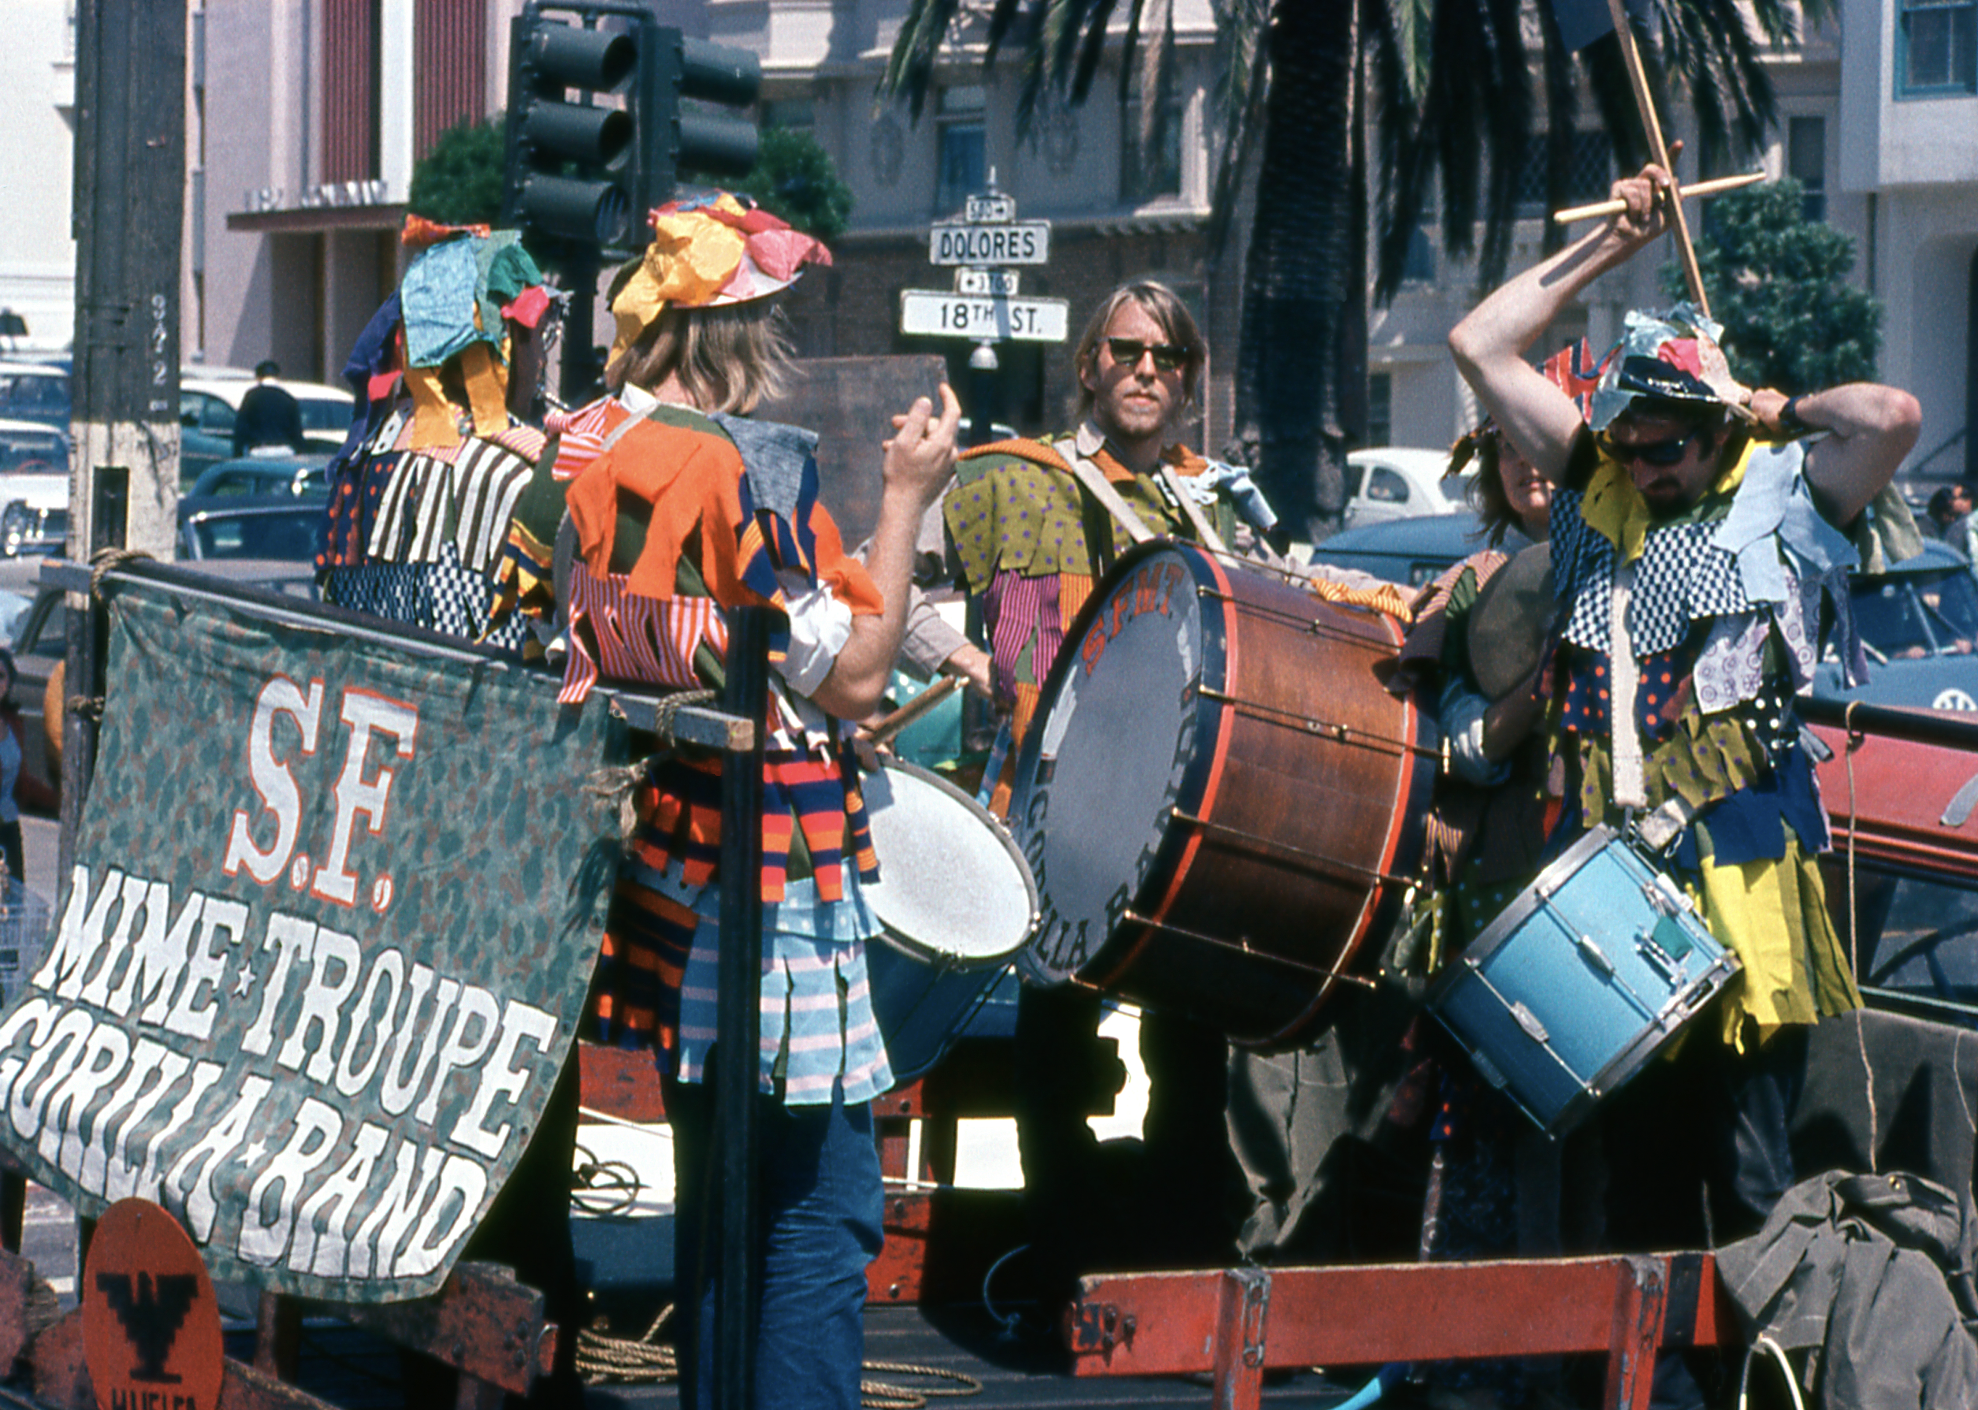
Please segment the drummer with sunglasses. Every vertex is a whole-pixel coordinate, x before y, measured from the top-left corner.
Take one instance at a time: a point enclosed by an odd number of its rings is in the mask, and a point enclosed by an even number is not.
[[[1204,523],[1228,540],[1239,517],[1262,534],[1276,519],[1244,471],[1206,459],[1176,440],[1194,402],[1206,359],[1206,343],[1183,301],[1163,284],[1137,281],[1114,290],[1095,311],[1074,352],[1078,422],[1072,430],[1051,437],[1002,441],[964,453],[944,513],[965,589],[980,603],[1003,736],[984,786],[994,812],[1006,812],[1016,756],[1070,622],[1112,562],[1144,533],[1200,540]],[[1206,1025],[1160,1013],[1142,1017],[1140,1048],[1151,1081],[1145,1188],[1160,1190],[1160,1209],[1138,1212],[1110,1177],[1086,1120],[1104,1066],[1095,1040],[1101,1005],[1091,989],[1023,988],[1017,1019],[1017,1120],[1033,1247],[1047,1295],[1069,1294],[1074,1276],[1122,1255],[1208,1264],[1226,1259],[1235,1230],[1241,1185],[1224,1127],[1225,1039]],[[1150,1227],[1169,1242],[1157,1251],[1144,1246]]]
[[[1695,897],[1705,924],[1740,960],[1744,970],[1698,1020],[1672,1060],[1655,1063],[1601,1112],[1609,1171],[1608,1240],[1619,1252],[1720,1243],[1754,1232],[1795,1178],[1787,1132],[1810,1025],[1861,1005],[1843,949],[1828,916],[1816,860],[1829,832],[1792,704],[1818,658],[1822,612],[1831,612],[1837,645],[1863,669],[1850,625],[1847,570],[1916,549],[1914,524],[1888,483],[1918,434],[1919,406],[1904,390],[1858,383],[1792,396],[1738,385],[1717,342],[1718,328],[1691,305],[1627,315],[1624,336],[1576,398],[1525,363],[1523,353],[1597,277],[1624,264],[1663,232],[1673,179],[1653,164],[1613,188],[1627,208],[1599,229],[1497,289],[1452,331],[1449,342],[1462,372],[1509,441],[1553,482],[1552,562],[1561,626],[1544,689],[1552,757],[1566,775],[1565,812],[1549,841],[1553,853],[1600,821],[1626,830]],[[1670,1356],[1657,1366],[1657,1404],[1702,1404],[1686,1367]]]

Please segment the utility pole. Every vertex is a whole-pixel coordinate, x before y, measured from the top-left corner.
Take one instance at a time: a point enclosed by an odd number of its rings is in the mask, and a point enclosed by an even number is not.
[[[73,222],[77,253],[69,540],[71,557],[82,561],[105,546],[140,550],[169,561],[173,556],[179,471],[179,296],[184,209],[187,12],[182,0],[82,0],[78,5]],[[70,710],[65,723],[62,855],[65,875],[81,804],[93,767],[94,727]],[[101,696],[103,638],[99,611],[69,611],[67,689],[71,695]]]

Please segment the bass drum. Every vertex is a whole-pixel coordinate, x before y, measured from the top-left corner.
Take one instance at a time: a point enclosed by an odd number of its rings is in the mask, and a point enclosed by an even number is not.
[[[1389,616],[1320,601],[1298,579],[1212,556],[1190,545],[1159,541],[1132,549],[1099,584],[1067,633],[1017,764],[1009,825],[1038,885],[1042,920],[1018,967],[1034,983],[1078,982],[1150,1007],[1187,1013],[1250,1045],[1298,1040],[1340,983],[1363,982],[1419,860],[1423,821],[1440,757],[1433,716],[1385,688],[1403,633]]]
[[[976,801],[938,775],[911,764],[890,760],[881,771],[866,774],[861,783],[881,879],[862,888],[866,901],[884,929],[883,943],[866,947],[872,1003],[896,1079],[904,1083],[930,1070],[987,1001],[1038,924],[1037,897],[1030,873],[1007,831]]]

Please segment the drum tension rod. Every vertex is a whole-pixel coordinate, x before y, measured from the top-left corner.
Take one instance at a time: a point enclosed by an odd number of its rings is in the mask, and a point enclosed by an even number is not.
[[[1355,729],[1343,723],[1320,720],[1278,707],[1234,696],[1207,686],[1196,686],[1196,691],[1201,697],[1250,713],[1253,717],[1299,729],[1316,736],[1330,737],[1339,742],[1398,755],[1410,754],[1440,759],[1440,751]]]
[[[1269,953],[1254,948],[1246,937],[1233,941],[1199,932],[1146,916],[1130,909],[1122,913],[1122,922],[1141,925],[1293,970],[1371,989],[1379,988],[1376,980],[1346,973],[1334,968],[1306,964],[1284,955]]]
[[[1413,884],[1413,878],[1393,874],[1315,853],[1195,815],[1177,807],[1170,807],[1168,816],[1175,821],[1250,844],[1258,850],[1313,864],[1307,870],[1331,868],[1357,878],[1371,878],[1382,883],[1405,886]]]

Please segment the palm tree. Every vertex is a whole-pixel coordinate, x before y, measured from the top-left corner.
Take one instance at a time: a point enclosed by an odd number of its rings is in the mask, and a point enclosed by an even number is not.
[[[1342,334],[1358,316],[1367,276],[1358,236],[1367,199],[1374,212],[1374,296],[1384,303],[1399,289],[1408,249],[1435,194],[1445,249],[1458,259],[1474,255],[1485,287],[1503,276],[1532,136],[1542,113],[1547,204],[1564,205],[1571,165],[1578,73],[1582,70],[1622,171],[1638,166],[1648,146],[1612,34],[1575,56],[1564,48],[1548,0],[1215,0],[1220,58],[1214,130],[1232,134],[1219,171],[1210,229],[1212,259],[1229,228],[1244,161],[1260,129],[1256,204],[1244,272],[1235,424],[1261,484],[1292,528],[1321,536],[1339,523],[1345,441],[1339,418]],[[1776,114],[1759,46],[1797,43],[1796,12],[1782,0],[1629,0],[1652,86],[1665,113],[1671,88],[1688,100],[1706,168],[1758,149]],[[986,0],[985,66],[1014,38],[1023,46],[1018,122],[1026,123],[1048,88],[1075,105],[1089,95],[1120,0]],[[1123,0],[1127,24],[1121,98],[1138,76],[1144,137],[1152,141],[1171,74],[1173,0]],[[912,0],[881,86],[918,115],[963,0]],[[1373,181],[1358,151],[1371,114]],[[1813,22],[1830,8],[1821,0],[1800,7]],[[1548,224],[1548,248],[1561,236]]]

